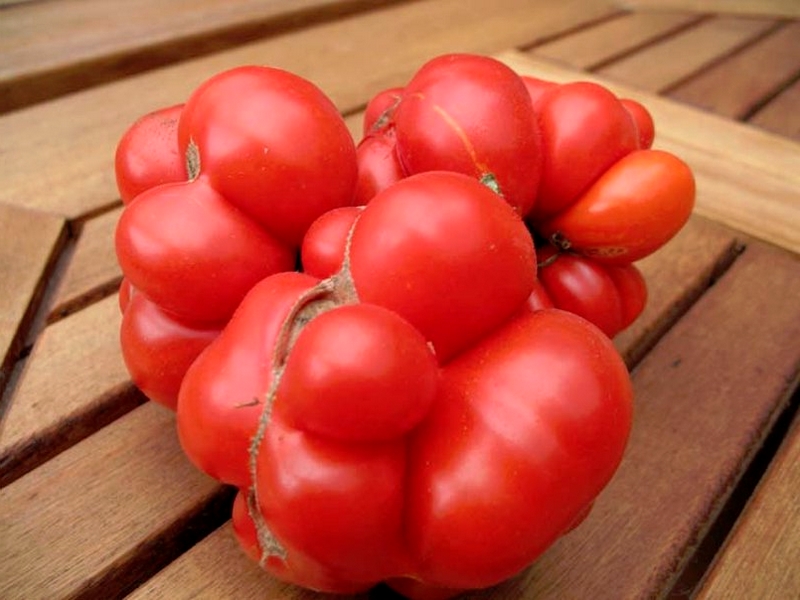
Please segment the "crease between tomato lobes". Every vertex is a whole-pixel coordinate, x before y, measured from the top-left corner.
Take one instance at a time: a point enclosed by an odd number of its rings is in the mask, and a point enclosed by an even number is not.
[[[608,340],[587,322],[559,311],[530,311],[526,302],[534,287],[535,255],[533,244],[519,216],[497,196],[469,177],[451,173],[429,173],[406,179],[355,215],[339,273],[324,281],[304,273],[278,274],[260,283],[248,295],[223,333],[192,366],[182,387],[178,410],[179,437],[190,458],[203,470],[241,489],[233,522],[241,543],[271,571],[281,578],[317,589],[352,593],[386,578],[404,589],[407,576],[423,581],[423,587],[459,589],[488,586],[520,570],[582,515],[618,464],[630,424],[630,387],[624,366]],[[387,365],[381,378],[370,359],[383,357]],[[453,240],[449,227],[457,227],[463,240]],[[553,517],[543,522],[538,518],[544,508]],[[361,340],[345,348],[343,339]],[[393,399],[379,405],[374,398]]]

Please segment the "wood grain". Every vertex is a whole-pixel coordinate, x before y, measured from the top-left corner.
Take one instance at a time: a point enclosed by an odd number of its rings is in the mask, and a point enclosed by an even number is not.
[[[244,64],[269,64],[289,70],[318,84],[346,114],[363,106],[371,95],[386,87],[403,84],[423,62],[439,54],[455,51],[489,53],[524,45],[615,12],[609,0],[569,0],[553,5],[545,0],[478,0],[468,3],[457,0],[443,0],[436,2],[410,2],[316,26],[133,77],[18,111],[0,117],[0,152],[4,156],[5,184],[0,191],[0,202],[37,208],[74,219],[114,205],[117,200],[113,171],[113,152],[122,133],[136,118],[152,110],[184,100],[199,83],[219,71]],[[414,44],[409,44],[409,32],[414,31]]]
[[[644,311],[630,327],[616,336],[613,342],[630,368],[636,365],[642,358],[688,309],[731,264],[741,250],[740,234],[697,216],[693,216],[678,235],[655,253],[637,263],[648,286],[648,298]]]
[[[130,595],[126,600],[153,600],[165,598],[172,600],[216,600],[226,598],[268,598],[272,600],[346,600],[342,595],[321,594],[279,582],[258,567],[257,563],[245,555],[235,538],[231,526],[229,522],[223,527],[214,532]],[[374,596],[361,595],[347,597],[355,600],[365,600]]]
[[[688,163],[694,171],[698,188],[695,213],[798,253],[800,249],[800,145],[788,139],[658,96],[640,91],[631,85],[620,85],[603,78],[572,70],[552,62],[533,58],[517,52],[500,54],[501,59],[519,72],[563,82],[581,78],[595,81],[607,86],[620,96],[637,98],[647,106],[655,120],[657,133],[655,146],[672,152]]]
[[[698,21],[701,17],[694,13],[680,12],[631,12],[564,36],[535,47],[533,54],[546,58],[562,62],[575,68],[590,70],[613,59],[621,56]]]
[[[759,486],[713,566],[698,595],[698,600],[710,600],[718,598],[753,598],[777,600],[800,597],[800,570],[792,567],[800,563],[800,504],[796,495],[800,486],[800,418],[796,417],[793,426]]]
[[[11,367],[22,349],[23,338],[37,308],[48,276],[58,254],[63,247],[67,237],[65,222],[60,218],[0,203],[0,397],[7,383]],[[4,407],[0,403],[0,423],[4,420]]]
[[[683,84],[669,90],[668,97],[736,119],[743,119],[756,109],[765,99],[770,97],[800,74],[800,21],[785,25]]]
[[[143,397],[133,390],[120,353],[118,336],[120,316],[115,295],[89,308],[46,328],[38,338],[14,389],[6,416],[3,435],[0,439],[0,486],[7,484],[53,455],[95,431],[143,401]]]
[[[220,523],[216,515],[229,511],[230,493],[189,464],[180,451],[174,429],[174,414],[152,403],[148,403],[125,416],[0,491],[0,596],[6,600],[57,600],[67,598],[115,598],[130,590],[135,582],[153,574],[181,551]]]
[[[612,80],[633,85],[640,89],[655,92],[661,91],[694,74],[700,70],[759,37],[775,25],[775,21],[767,19],[727,17],[715,17],[635,53],[598,69],[597,73]]]
[[[71,256],[51,302],[50,322],[59,319],[115,292],[118,288],[122,275],[116,256],[114,245],[114,234],[117,222],[122,211],[121,207],[84,222],[81,228]]]
[[[800,80],[797,80],[757,112],[750,118],[749,123],[779,134],[792,138],[800,143],[800,111],[798,107],[800,103]]]
[[[723,13],[747,15],[759,15],[786,18],[800,18],[800,4],[794,0],[620,0],[620,4],[630,9],[637,10],[681,10],[708,13]]]
[[[172,2],[153,0],[110,3],[106,0],[60,0],[56,2],[32,2],[4,9],[0,25],[0,113],[147,69],[241,44],[301,26],[376,7],[392,0],[200,0]]]

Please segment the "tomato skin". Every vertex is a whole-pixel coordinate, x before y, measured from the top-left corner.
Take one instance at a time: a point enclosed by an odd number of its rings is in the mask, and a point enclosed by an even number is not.
[[[534,110],[536,108],[542,98],[550,91],[558,86],[557,83],[530,76],[523,75],[521,78],[529,94]]]
[[[290,245],[298,246],[309,225],[321,214],[334,208],[351,204],[356,175],[355,144],[334,104],[313,84],[288,72],[268,67],[249,66],[233,69],[216,75],[199,86],[187,101],[178,126],[179,145],[183,153],[195,148],[199,164],[196,176],[205,178],[227,201],[239,208],[279,239]]]
[[[636,124],[639,140],[639,149],[648,149],[652,146],[655,135],[655,125],[652,116],[644,105],[634,99],[623,98],[620,101],[625,108],[630,114]]]
[[[426,172],[402,180],[374,198],[360,217],[351,239],[350,266],[358,295],[363,302],[375,303],[395,311],[417,328],[434,346],[440,365],[504,321],[523,304],[533,289],[536,265],[535,253],[531,238],[519,216],[495,194],[470,177],[452,172]],[[381,256],[381,269],[374,269],[375,253]],[[449,233],[469,230],[470,236]]]
[[[342,268],[348,237],[353,224],[362,211],[364,207],[343,207],[328,212],[321,216],[310,226],[301,246],[301,260],[304,272],[321,279],[333,276]]]
[[[467,175],[428,171],[406,179],[377,195],[353,221],[342,271],[323,281],[302,273],[279,273],[259,282],[245,298],[220,336],[194,361],[182,383],[177,412],[179,440],[192,461],[208,473],[242,490],[234,511],[234,528],[247,552],[262,558],[267,570],[282,579],[328,592],[355,592],[385,580],[419,598],[445,597],[462,589],[491,586],[524,567],[583,516],[619,462],[630,425],[631,390],[624,364],[606,336],[580,317],[552,309],[531,310],[528,299],[535,293],[535,246],[521,218],[504,200]]]
[[[177,320],[141,294],[133,293],[126,303],[120,331],[122,354],[133,383],[150,399],[171,409],[176,410],[178,392],[183,376],[188,368],[201,352],[220,334],[221,326],[207,326],[193,327]]]
[[[672,238],[686,223],[694,206],[695,184],[693,175],[689,167],[677,157],[667,152],[650,149],[630,153],[613,165],[567,210],[540,224],[539,229],[543,235],[570,249],[600,261],[615,264],[631,263],[650,254]]]
[[[318,283],[318,279],[295,272],[286,272],[263,280],[250,291],[219,337],[191,364],[181,386],[177,407],[178,436],[185,453],[198,468],[215,478],[238,487],[248,487],[251,481],[248,456],[250,441],[256,431],[266,393],[271,383],[272,354],[283,323],[298,297]]]
[[[614,95],[604,87],[590,82],[575,82],[554,87],[546,92],[538,101],[535,108],[542,134],[543,158],[542,172],[536,205],[530,216],[531,221],[536,224],[568,208],[589,186],[618,160],[638,148],[639,140],[636,125],[631,115]]]
[[[121,215],[117,225],[115,242],[120,266],[132,285],[164,309],[186,320],[201,323],[217,323],[226,321],[248,290],[257,282],[270,274],[294,269],[294,253],[263,230],[201,180],[186,183],[168,184],[151,189],[139,195]]]
[[[280,401],[275,408],[284,420],[297,428],[328,438],[369,442],[378,442],[401,437],[417,426],[427,413],[436,393],[438,373],[436,360],[422,335],[407,322],[393,312],[376,305],[359,304],[339,307],[316,317],[298,336],[281,378]]]
[[[519,572],[563,533],[609,480],[622,457],[632,418],[632,391],[626,369],[607,337],[581,318],[556,309],[524,314],[448,365],[443,375],[440,399],[412,442],[407,535],[412,553],[420,558],[419,575],[428,584],[457,588],[484,588]],[[529,515],[545,515],[547,519],[530,519]]]
[[[115,156],[115,173],[118,190],[123,204],[128,204],[139,194],[150,188],[166,183],[185,181],[187,177],[185,161],[177,143],[177,126],[183,105],[177,105],[158,110],[143,116],[128,128],[118,143]]]
[[[529,212],[535,200],[541,161],[541,142],[538,127],[531,110],[530,97],[521,79],[507,66],[489,57],[455,54],[438,57],[423,65],[404,88],[402,99],[394,112],[398,159],[407,175],[428,171],[447,170],[465,174],[482,181],[489,182],[522,216]]]
[[[397,156],[394,130],[391,129],[383,133],[376,133],[364,138],[357,147],[358,175],[354,196],[354,205],[365,205],[378,193],[406,176]]]
[[[362,128],[362,133],[364,137],[368,137],[373,134],[385,131],[389,128],[393,126],[393,114],[402,97],[404,91],[402,87],[394,87],[383,90],[371,98],[367,105],[364,114]]]

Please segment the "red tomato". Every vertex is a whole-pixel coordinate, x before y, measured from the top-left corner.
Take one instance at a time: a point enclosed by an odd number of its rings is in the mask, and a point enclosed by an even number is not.
[[[397,141],[397,155],[405,173],[410,174],[439,170],[459,172],[480,180],[499,193],[523,216],[529,212],[535,200],[541,165],[541,142],[538,127],[531,110],[530,97],[521,79],[506,65],[488,57],[456,54],[443,56],[432,60],[419,69],[405,88],[401,99],[393,114]]]
[[[655,136],[655,127],[653,119],[646,107],[637,101],[632,99],[621,99],[620,101],[635,121],[639,137],[639,149],[647,149],[651,147]]]
[[[191,326],[177,320],[141,294],[133,293],[127,301],[123,316],[120,333],[122,355],[132,381],[147,397],[175,411],[179,388],[185,372],[196,358],[219,334],[222,326]]]
[[[358,176],[354,197],[354,204],[359,205],[367,204],[376,194],[403,178],[405,174],[396,153],[396,141],[393,128],[385,131],[366,136],[357,146]]]
[[[620,266],[603,264],[583,256],[567,253],[559,253],[554,247],[543,247],[538,252],[540,261],[539,278],[548,296],[556,307],[580,316],[594,324],[611,338],[632,323],[644,308],[647,292],[644,280],[636,267],[630,264]]]
[[[539,102],[545,95],[545,94],[558,86],[557,83],[530,76],[523,75],[521,78],[527,89],[535,110]]]
[[[151,115],[133,126],[120,142],[117,153],[117,171],[121,194],[127,205],[117,225],[115,241],[118,258],[126,280],[163,312],[193,330],[210,330],[226,322],[247,292],[261,279],[277,272],[294,270],[300,242],[311,222],[329,210],[352,204],[357,170],[355,145],[340,114],[326,96],[311,83],[293,74],[267,67],[243,67],[218,74],[201,85],[182,108],[176,107]],[[161,371],[166,380],[160,384],[150,380],[149,389],[175,389],[175,375]],[[157,343],[158,335],[140,336],[135,344]],[[167,399],[159,392],[160,401],[173,406],[177,397]],[[194,347],[188,340],[185,355],[191,355]],[[141,356],[148,354],[143,346],[134,350]]]
[[[362,211],[363,207],[343,207],[324,214],[313,223],[304,238],[301,248],[301,260],[304,272],[321,279],[335,275],[342,267],[349,235],[354,222]]]
[[[609,340],[589,322],[559,310],[529,310],[528,300],[534,290],[535,251],[520,216],[502,199],[468,176],[443,171],[412,176],[377,195],[353,223],[340,272],[324,281],[299,273],[278,273],[259,282],[245,298],[223,332],[194,362],[181,386],[177,415],[180,440],[191,460],[208,473],[241,489],[234,508],[234,527],[241,544],[273,574],[285,580],[324,591],[349,593],[367,589],[383,579],[417,597],[444,597],[458,590],[492,585],[521,570],[584,515],[620,461],[631,421],[631,388],[625,367]]]
[[[558,246],[592,257],[600,261],[617,264],[630,263],[650,254],[672,238],[688,220],[694,204],[695,186],[693,174],[685,163],[672,154],[657,150],[641,150],[629,154],[614,164],[569,208],[554,217],[539,224],[539,231]]]
[[[115,241],[119,263],[125,276],[135,288],[167,311],[194,323],[217,323],[226,321],[244,296],[258,281],[271,274],[294,269],[295,259],[293,250],[279,242],[226,200],[202,179],[186,183],[167,184],[142,192],[123,212],[117,224]]]
[[[115,171],[117,186],[123,203],[128,204],[139,194],[148,189],[164,183],[185,181],[187,177],[185,161],[177,142],[177,126],[183,105],[177,105],[152,112],[138,119],[125,133],[118,144],[115,157]]]
[[[372,134],[384,131],[393,124],[393,113],[399,103],[403,93],[403,88],[399,87],[394,87],[382,91],[375,95],[368,103],[364,113],[363,124],[363,136],[367,137]]]
[[[545,92],[535,107],[542,133],[542,151],[543,159],[541,180],[536,205],[530,217],[534,225],[568,208],[589,186],[618,160],[638,147],[638,131],[631,115],[614,95],[604,87],[590,82],[576,82],[557,86]]]
[[[198,87],[186,103],[178,127],[179,146],[193,164],[191,178],[203,178],[229,202],[240,209],[282,241],[297,247],[310,223],[325,211],[351,203],[357,170],[353,140],[336,107],[315,85],[293,74],[275,68],[252,66],[229,70],[214,76]]]

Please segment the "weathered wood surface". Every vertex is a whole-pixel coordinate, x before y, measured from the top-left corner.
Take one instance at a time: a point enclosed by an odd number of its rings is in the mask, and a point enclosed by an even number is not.
[[[797,30],[800,11],[792,0],[574,0],[558,3],[522,0],[425,0],[382,2],[307,0],[299,3],[202,0],[195,15],[172,3],[156,27],[146,23],[150,3],[101,33],[96,20],[83,26],[70,25],[93,0],[43,0],[0,7],[0,28],[10,14],[49,14],[14,32],[33,62],[15,61],[14,76],[3,70],[13,55],[0,52],[0,107],[15,102],[25,105],[0,117],[0,347],[3,354],[4,417],[0,445],[0,598],[274,598],[308,600],[321,596],[273,581],[240,552],[227,525],[232,492],[195,471],[179,450],[170,413],[144,401],[128,382],[117,346],[119,270],[113,255],[113,229],[120,210],[113,179],[113,150],[124,128],[144,112],[183,100],[195,85],[214,72],[243,63],[269,63],[314,80],[337,103],[355,137],[360,134],[361,109],[376,90],[403,83],[424,60],[448,51],[493,53],[519,71],[559,81],[596,78],[622,95],[639,98],[650,108],[657,122],[657,144],[690,162],[698,178],[697,212],[683,232],[641,266],[651,294],[646,313],[614,341],[632,368],[637,404],[633,436],[623,466],[585,524],[552,547],[537,564],[504,585],[466,598],[686,597],[703,578],[701,597],[783,597],[799,587],[788,566],[797,563],[797,424],[791,432],[723,548],[718,548],[748,490],[739,480],[759,464],[752,460],[780,414],[796,412],[800,323],[800,169]],[[11,99],[3,85],[38,80],[42,87]],[[40,73],[56,73],[47,87]],[[368,597],[394,597],[384,589]],[[766,574],[754,582],[754,568]]]

